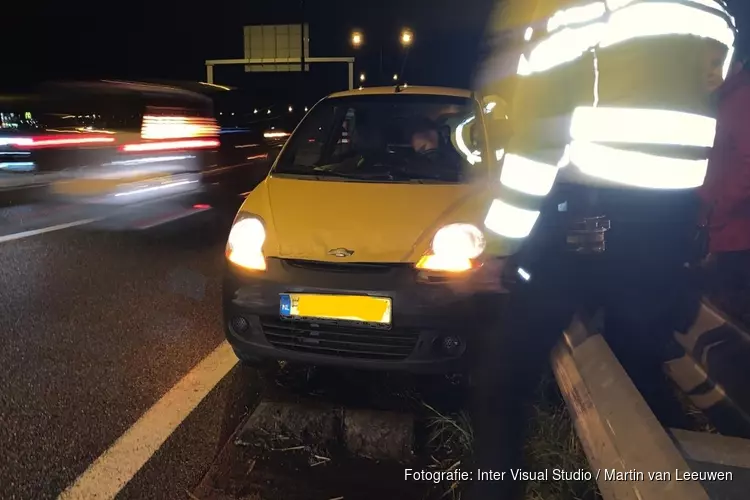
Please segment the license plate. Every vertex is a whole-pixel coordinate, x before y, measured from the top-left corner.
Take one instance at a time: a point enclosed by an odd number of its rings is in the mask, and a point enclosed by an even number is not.
[[[349,321],[390,325],[392,313],[392,299],[387,297],[360,296],[350,295],[304,294],[280,294],[280,315],[285,318],[303,318],[339,321]]]

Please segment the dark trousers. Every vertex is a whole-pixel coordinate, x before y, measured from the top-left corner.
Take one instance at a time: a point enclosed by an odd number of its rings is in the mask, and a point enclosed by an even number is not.
[[[728,292],[746,292],[750,291],[750,249],[745,251],[721,252],[715,254],[716,260],[717,287]]]
[[[548,371],[550,352],[577,310],[603,308],[605,312],[605,335],[611,347],[648,401],[665,399],[657,394],[647,395],[654,378],[662,375],[661,369],[683,298],[680,292],[687,288],[684,263],[693,233],[692,212],[675,208],[672,212],[650,212],[641,199],[619,204],[613,199],[616,204],[609,214],[613,228],[607,233],[607,250],[601,255],[584,255],[567,252],[564,242],[567,229],[564,216],[554,215],[540,224],[530,242],[532,251],[520,255],[519,263],[532,277],[526,282],[520,281],[509,295],[500,313],[499,328],[484,332],[484,342],[476,361],[477,382],[472,399],[474,420],[476,466],[483,470],[508,471],[514,468],[523,468],[522,453],[529,421],[529,408],[541,375]],[[507,480],[502,482],[472,482],[467,493],[470,500],[493,500],[523,498],[524,483]],[[664,200],[653,200],[660,207]]]
[[[740,319],[746,322],[750,319],[750,250],[745,251],[722,252],[714,254],[716,259],[710,293],[713,301],[723,310],[735,318]]]

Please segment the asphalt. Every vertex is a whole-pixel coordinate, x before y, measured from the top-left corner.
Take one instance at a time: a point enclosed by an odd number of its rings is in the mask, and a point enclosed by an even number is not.
[[[166,230],[134,234],[93,230],[88,224],[36,234],[35,230],[82,220],[73,207],[38,208],[15,206],[0,210],[0,418],[0,481],[3,499],[54,499],[188,372],[223,341],[220,320],[220,280],[225,229],[210,219],[199,224],[184,220]],[[119,495],[123,498],[187,498],[186,492],[198,482],[217,450],[245,413],[254,382],[247,370],[236,367],[211,392]],[[12,239],[20,233],[29,235]]]

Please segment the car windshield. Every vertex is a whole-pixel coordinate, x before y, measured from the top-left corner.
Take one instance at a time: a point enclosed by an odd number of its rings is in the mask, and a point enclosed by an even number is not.
[[[294,134],[275,167],[272,175],[312,177],[321,180],[347,180],[363,182],[419,182],[458,183],[467,182],[480,172],[481,145],[475,139],[483,134],[463,133],[466,122],[477,114],[472,100],[468,98],[394,93],[390,94],[334,98],[326,99],[315,106]]]

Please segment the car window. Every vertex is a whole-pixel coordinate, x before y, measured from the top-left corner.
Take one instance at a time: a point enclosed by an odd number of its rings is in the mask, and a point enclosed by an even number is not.
[[[292,137],[276,165],[273,174],[303,176],[324,180],[328,179],[379,182],[467,182],[477,173],[485,171],[481,168],[481,133],[470,134],[466,123],[478,115],[471,99],[440,96],[405,94],[328,98],[315,106]]]
[[[285,162],[295,167],[307,168],[311,171],[322,160],[326,143],[333,130],[334,122],[337,111],[336,107],[326,106],[316,106],[302,123],[299,129],[294,135],[293,142],[284,154]]]

